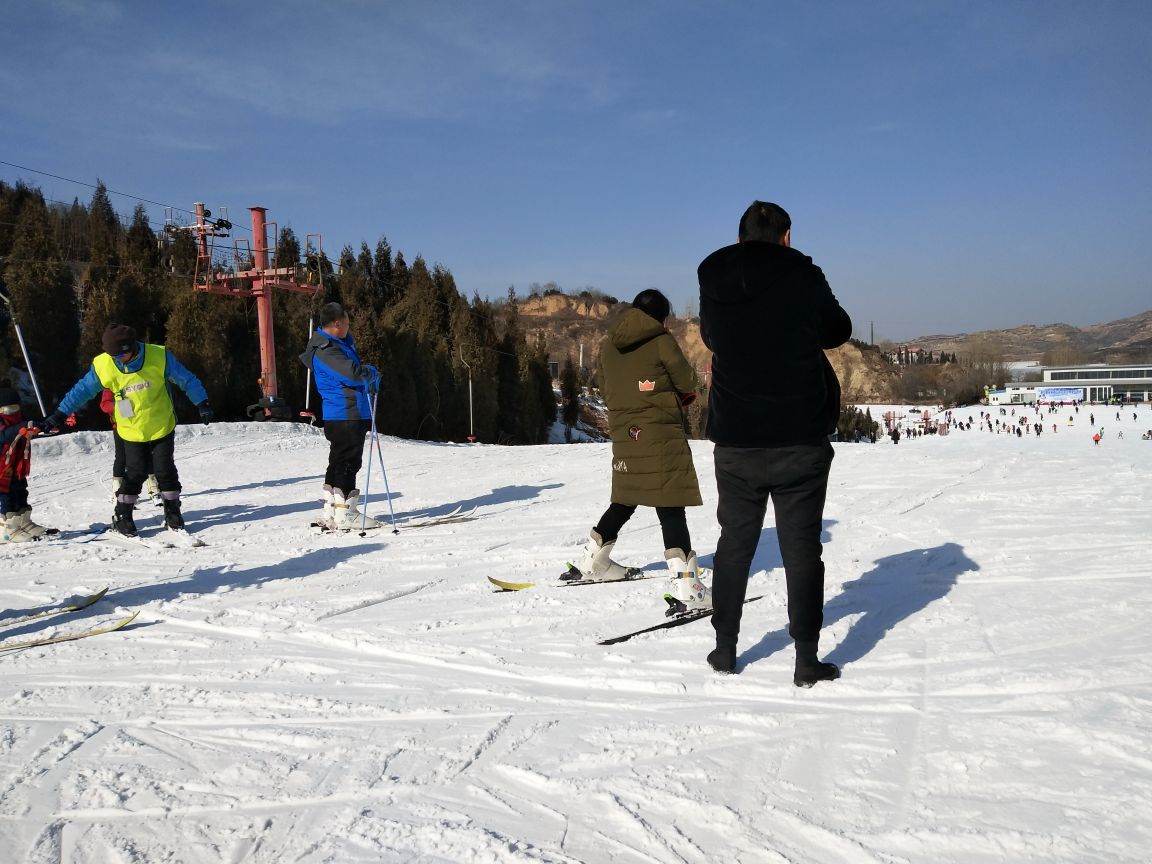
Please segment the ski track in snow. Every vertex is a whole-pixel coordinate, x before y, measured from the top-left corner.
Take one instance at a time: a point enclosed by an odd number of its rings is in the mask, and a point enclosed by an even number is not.
[[[139,608],[137,621],[118,633],[0,656],[0,845],[9,860],[42,864],[102,862],[618,862],[624,864],[731,862],[1138,862],[1152,849],[1152,651],[1145,634],[1152,607],[1152,445],[1134,433],[1096,448],[1060,416],[1060,434],[1026,439],[972,432],[892,444],[837,445],[825,515],[827,582],[823,653],[844,667],[843,679],[808,690],[793,688],[782,570],[770,508],[749,591],[767,596],[745,610],[738,676],[715,676],[704,663],[713,632],[705,621],[605,648],[595,641],[662,620],[661,580],[560,591],[553,585],[609,499],[608,444],[503,448],[382,440],[397,519],[476,509],[475,521],[391,532],[379,471],[371,478],[369,511],[386,525],[364,537],[310,534],[328,447],[319,431],[299,425],[226,424],[177,430],[188,527],[209,546],[163,549],[78,541],[0,547],[0,612],[10,618],[110,585],[106,599],[78,613],[3,628],[4,638],[84,626]],[[37,520],[69,531],[108,521],[111,450],[108,434],[79,433],[36,441],[31,494]],[[710,444],[692,443],[706,506],[688,511],[696,549],[709,567],[718,535]],[[620,537],[615,558],[650,570],[663,567],[657,521],[642,508]],[[488,574],[537,586],[511,595],[491,591]],[[145,533],[161,524],[160,510],[144,504],[137,519]],[[1146,405],[1134,430],[1152,425]]]

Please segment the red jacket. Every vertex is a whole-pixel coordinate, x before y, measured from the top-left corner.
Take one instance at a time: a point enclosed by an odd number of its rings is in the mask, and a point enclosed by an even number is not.
[[[31,449],[29,445],[30,439],[36,432],[28,429],[28,424],[20,411],[14,414],[0,414],[0,492],[10,492],[12,478],[24,480],[29,476]]]
[[[115,401],[112,391],[106,388],[101,392],[100,399],[100,410],[108,415],[114,430],[116,426],[114,419]]]

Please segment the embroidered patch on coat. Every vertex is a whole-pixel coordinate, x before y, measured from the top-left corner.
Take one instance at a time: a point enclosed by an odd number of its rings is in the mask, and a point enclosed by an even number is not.
[[[639,392],[650,392],[655,390],[655,382],[651,380],[640,380],[638,383]]]

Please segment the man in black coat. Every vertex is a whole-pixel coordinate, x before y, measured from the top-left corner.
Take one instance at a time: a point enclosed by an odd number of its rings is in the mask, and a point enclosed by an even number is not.
[[[774,505],[777,535],[786,576],[790,635],[796,643],[795,685],[804,686],[839,677],[839,668],[816,658],[823,617],[824,566],[821,557],[822,517],[833,450],[829,441],[839,414],[840,386],[823,349],[840,346],[851,337],[852,322],[831,291],[821,270],[806,256],[791,248],[790,217],[780,206],[756,200],[741,217],[738,243],[713,252],[699,266],[701,330],[704,342],[713,351],[707,432],[713,442],[721,533],[714,559],[713,602],[717,648],[707,656],[713,670],[735,672],[737,640],[751,563],[759,541],[769,497]]]

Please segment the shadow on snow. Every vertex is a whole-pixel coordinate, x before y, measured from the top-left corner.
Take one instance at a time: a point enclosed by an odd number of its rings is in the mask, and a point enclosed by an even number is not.
[[[978,571],[980,566],[967,556],[959,544],[948,542],[932,548],[912,550],[877,559],[873,568],[856,579],[842,584],[841,593],[825,603],[824,627],[848,617],[858,616],[839,645],[823,659],[843,666],[859,660],[872,651],[887,634],[899,624],[948,594],[962,573]],[[786,627],[767,634],[740,656],[741,667],[765,658],[791,645],[791,641]]]

